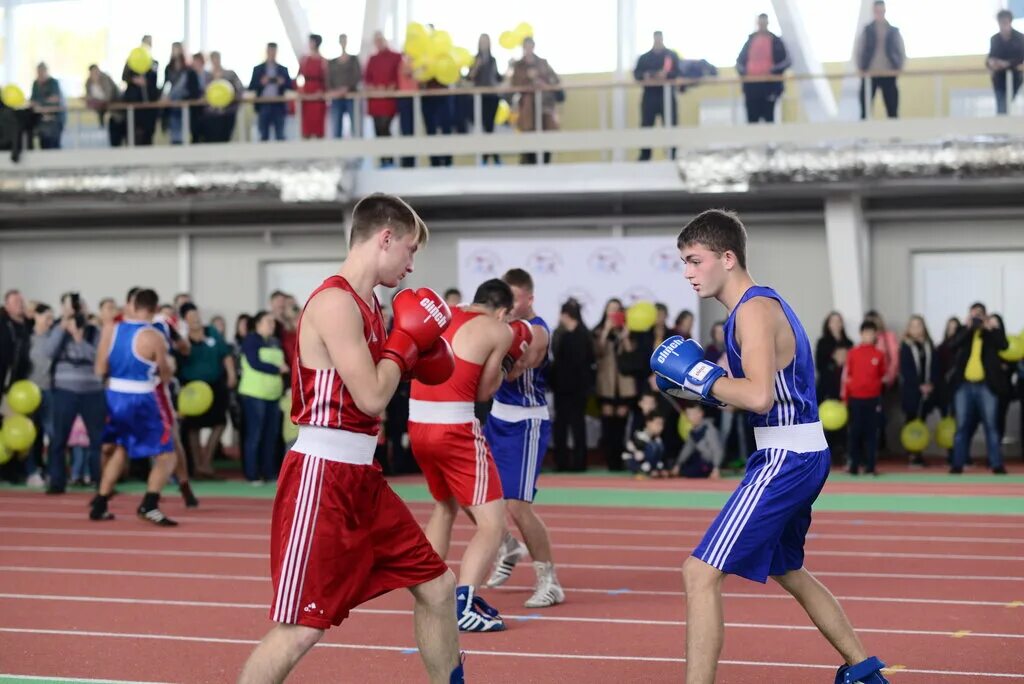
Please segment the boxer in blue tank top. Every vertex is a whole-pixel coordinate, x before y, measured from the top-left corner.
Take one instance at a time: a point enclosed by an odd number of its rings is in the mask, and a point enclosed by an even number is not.
[[[811,509],[827,478],[831,458],[818,415],[812,350],[803,327],[789,305],[772,289],[756,285],[746,270],[746,231],[736,214],[715,210],[702,213],[683,229],[677,240],[687,279],[701,298],[715,298],[730,311],[725,327],[729,371],[707,361],[699,343],[676,336],[667,339],[652,353],[651,364],[659,389],[672,396],[721,406],[730,405],[748,412],[758,448],[748,459],[746,475],[683,567],[687,601],[687,684],[713,684],[723,640],[721,582],[727,573],[764,583],[769,575],[798,600],[846,662],[836,673],[835,684],[887,684],[880,659],[869,656],[837,600],[804,566],[804,543],[811,521]]]
[[[137,511],[139,517],[161,526],[172,526],[177,524],[165,516],[158,507],[160,492],[166,483],[176,461],[172,440],[173,417],[158,395],[158,382],[170,376],[164,337],[151,323],[157,304],[157,294],[151,290],[140,290],[134,295],[132,317],[104,330],[97,353],[96,368],[97,374],[108,377],[106,396],[108,411],[107,439],[118,447],[104,468],[98,492],[91,503],[90,519],[109,520],[114,517],[108,510],[108,501],[123,470],[125,457],[153,459],[145,496]]]
[[[534,594],[523,604],[529,608],[549,607],[564,601],[564,593],[555,573],[548,531],[532,507],[536,491],[536,484],[549,442],[551,424],[546,395],[546,378],[550,355],[550,331],[546,322],[533,311],[533,279],[524,269],[512,269],[502,276],[513,292],[514,304],[510,317],[529,321],[533,332],[533,341],[496,393],[484,431],[499,473],[507,509],[525,540],[525,546],[506,531],[488,587],[500,586],[507,580],[516,564],[528,551],[533,560],[537,578]]]

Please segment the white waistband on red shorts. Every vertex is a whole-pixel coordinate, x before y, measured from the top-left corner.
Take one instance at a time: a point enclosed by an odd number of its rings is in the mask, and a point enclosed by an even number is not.
[[[140,381],[115,378],[110,378],[107,387],[109,390],[126,394],[146,394],[151,393],[156,389],[157,385],[155,380],[150,381],[146,380]]]
[[[411,399],[409,403],[409,414],[408,421],[431,424],[456,424],[471,423],[475,418],[475,407],[473,402],[460,402],[428,401]]]
[[[782,449],[796,453],[806,453],[826,450],[828,447],[821,422],[784,426],[754,427],[754,433],[757,450],[772,449]]]
[[[508,422],[517,422],[534,419],[546,420],[550,419],[549,409],[547,405],[539,406],[531,406],[527,407],[505,404],[494,400],[490,414],[496,418]]]
[[[316,426],[300,425],[298,431],[298,438],[292,446],[291,450],[308,456],[336,462],[358,465],[371,465],[377,446],[377,436],[372,435]]]

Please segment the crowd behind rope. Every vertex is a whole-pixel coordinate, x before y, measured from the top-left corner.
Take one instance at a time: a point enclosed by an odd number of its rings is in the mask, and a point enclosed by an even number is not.
[[[566,99],[556,67],[537,54],[533,35],[520,37],[521,55],[501,71],[491,51],[491,39],[487,33],[480,35],[475,56],[469,56],[452,81],[425,76],[408,44],[396,51],[379,31],[373,37],[374,52],[364,61],[349,52],[347,35],[338,35],[338,56],[326,56],[321,35],[311,34],[295,75],[278,61],[278,45],[267,43],[265,60],[253,67],[248,82],[223,63],[218,51],[189,53],[185,44],[176,41],[162,72],[156,59],[140,74],[126,64],[118,79],[89,64],[85,85],[85,103],[97,113],[99,127],[107,129],[111,146],[127,144],[131,122],[134,145],[152,145],[159,125],[171,144],[228,142],[234,134],[240,104],[247,92],[258,98],[280,98],[294,91],[302,96],[301,114],[292,101],[262,102],[256,105],[259,139],[284,139],[286,117],[297,113],[301,138],[350,137],[357,129],[354,95],[431,92],[419,102],[427,135],[467,133],[473,129],[475,117],[473,96],[457,94],[461,87],[507,87],[513,92],[481,96],[481,127],[488,135],[507,123],[522,131],[560,129],[558,105]],[[735,67],[741,77],[748,123],[773,122],[791,60],[785,39],[769,30],[767,14],[761,14],[738,54]],[[857,71],[861,74],[861,118],[867,118],[866,106],[880,90],[888,118],[899,116],[898,75],[904,70],[907,57],[901,32],[887,21],[884,1],[874,2],[874,19],[860,31],[854,52]],[[0,131],[11,131],[0,145],[18,155],[24,139],[45,149],[60,147],[66,116],[62,86],[40,61],[26,109],[15,111],[11,102],[0,105]],[[682,79],[698,80],[718,74],[716,68],[703,60],[686,60],[667,47],[661,31],[656,31],[651,49],[638,57],[632,76],[644,85],[640,114],[641,126],[649,127],[667,119],[674,126],[678,124],[675,86],[666,98],[664,83]],[[992,36],[984,65],[990,71],[997,113],[1006,114],[1024,79],[1024,34],[1012,28],[1013,14],[1004,9],[997,14],[998,32]],[[414,134],[414,100],[409,97],[374,97],[364,104],[376,137],[390,137],[395,121],[402,137]],[[210,83],[227,83],[226,100],[217,107],[203,101]],[[138,108],[131,119],[117,104],[167,103],[167,108]],[[431,166],[451,166],[452,156],[431,156]],[[172,104],[189,102],[187,131],[181,107]],[[522,154],[521,163],[537,163],[536,153]],[[415,166],[415,157],[401,157],[400,166]],[[484,155],[484,163],[502,161],[498,155]],[[639,160],[651,159],[650,149],[641,150]],[[382,158],[382,166],[394,165],[394,159]],[[146,35],[141,42],[151,48],[152,38]]]
[[[1010,404],[1024,398],[1024,335],[1008,334],[1000,316],[975,303],[965,319],[949,318],[942,340],[933,343],[922,316],[912,316],[900,334],[890,329],[877,311],[870,311],[858,328],[856,345],[840,313],[832,312],[825,319],[815,350],[818,400],[844,402],[850,418],[838,429],[825,431],[836,463],[854,474],[876,474],[877,452],[905,455],[911,468],[928,465],[922,453],[887,439],[888,425],[928,419],[932,414],[954,417],[957,426],[946,460],[951,474],[973,465],[969,444],[979,426],[985,440],[985,466],[998,474],[1006,473],[1002,450]],[[587,329],[576,300],[565,301],[551,339],[550,391],[553,396],[552,467],[561,472],[583,472],[595,461],[612,471],[625,471],[640,479],[663,477],[719,478],[727,470],[741,468],[754,442],[743,411],[680,402],[657,391],[648,361],[653,349],[671,335],[695,338],[693,312],[683,310],[672,319],[666,305],[656,303],[653,327],[641,331],[629,329],[622,301],[610,299],[594,329]],[[201,380],[213,389],[211,407],[200,415],[180,418],[179,435],[193,480],[216,479],[215,459],[238,458],[244,478],[256,486],[274,481],[293,433],[289,418],[290,359],[294,358],[300,303],[284,292],[273,292],[266,310],[237,316],[232,329],[221,315],[206,319],[186,292],[161,307],[157,322],[164,322],[175,366],[174,395],[187,383]],[[42,402],[31,418],[37,429],[33,447],[2,466],[3,478],[59,495],[71,486],[96,486],[100,469],[100,450],[106,411],[103,384],[92,369],[101,329],[119,319],[120,309],[114,298],[102,298],[94,312],[76,292],[66,293],[55,308],[11,290],[5,294],[0,315],[0,388],[5,393],[18,380],[29,380],[41,389]],[[406,429],[410,388],[405,383],[388,406],[376,456],[387,473],[417,472]],[[727,367],[722,321],[714,324],[704,346],[706,359]],[[459,305],[462,295],[453,287],[444,294],[449,306]]]

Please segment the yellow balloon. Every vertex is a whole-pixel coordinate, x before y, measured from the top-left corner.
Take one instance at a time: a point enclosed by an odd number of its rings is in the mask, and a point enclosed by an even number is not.
[[[532,25],[527,22],[522,22],[515,28],[514,32],[519,38],[519,44],[527,37],[533,37],[534,31]]]
[[[1024,334],[1016,337],[1008,337],[1009,346],[1005,349],[999,352],[1000,359],[1013,363],[1020,361],[1024,358]]]
[[[16,413],[24,415],[30,415],[38,409],[42,399],[42,395],[39,387],[33,382],[29,380],[19,380],[11,385],[7,397],[8,403]]]
[[[7,450],[2,440],[0,440],[0,465],[3,465],[10,461],[13,456],[13,452]]]
[[[26,98],[23,90],[17,84],[9,84],[0,89],[0,99],[8,108],[17,109],[25,106]]]
[[[461,68],[469,68],[472,64],[474,59],[470,51],[462,47],[454,47],[451,53],[457,65]]]
[[[130,70],[137,74],[141,75],[147,73],[151,68],[153,61],[148,47],[141,45],[132,50],[128,56],[127,63]]]
[[[930,434],[927,426],[920,418],[909,422],[905,425],[901,431],[901,443],[908,452],[915,453],[921,453],[927,448],[930,442]]]
[[[639,301],[632,305],[626,312],[626,324],[628,329],[633,332],[645,332],[650,330],[654,325],[656,321],[657,312],[654,304],[648,301]]]
[[[7,449],[12,452],[18,452],[27,451],[35,442],[37,431],[31,419],[22,415],[12,415],[5,418],[0,434]]]
[[[298,426],[292,422],[291,415],[291,396],[290,393],[282,396],[279,402],[279,405],[282,411],[282,438],[285,443],[293,443],[298,437]]]
[[[690,434],[693,428],[692,424],[684,412],[681,412],[677,424],[677,430],[679,435],[684,441],[688,440]]]
[[[449,53],[453,47],[453,43],[450,34],[446,31],[436,31],[430,38],[430,53],[438,58]]]
[[[460,76],[460,70],[452,56],[447,53],[437,58],[434,64],[434,71],[439,82],[445,85],[451,85],[457,82]]]
[[[823,401],[819,407],[819,416],[825,430],[833,431],[841,429],[846,425],[848,418],[848,411],[846,405],[840,401],[833,399]]]
[[[503,125],[509,121],[511,112],[511,108],[506,100],[500,100],[495,113],[495,125]]]
[[[213,107],[222,109],[227,107],[234,101],[235,92],[231,83],[225,79],[216,79],[207,86],[206,93],[207,102]]]
[[[499,37],[499,43],[504,49],[512,50],[521,44],[522,40],[512,31],[503,31]]]
[[[955,418],[951,416],[947,416],[939,421],[936,429],[935,438],[936,444],[943,449],[952,449],[954,445],[956,430],[956,423]]]
[[[434,61],[425,56],[413,61],[412,65],[414,73],[414,78],[421,83],[427,82],[433,79],[435,75]]]
[[[214,399],[212,387],[204,381],[193,381],[186,384],[182,389],[178,397],[178,408],[181,415],[187,417],[196,417],[204,415],[211,407]]]
[[[407,25],[406,32],[407,41],[411,37],[427,36],[428,34],[426,27],[422,24],[417,22],[411,22]]]
[[[404,52],[412,58],[417,59],[427,55],[431,47],[431,42],[430,37],[424,34],[418,35],[409,35],[406,40],[404,47]]]
[[[290,392],[283,394],[279,401],[279,405],[282,411],[285,415],[290,416],[292,403],[291,398]]]

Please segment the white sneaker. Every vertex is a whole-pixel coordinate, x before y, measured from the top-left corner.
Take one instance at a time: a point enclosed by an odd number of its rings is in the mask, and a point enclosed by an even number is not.
[[[538,578],[537,584],[534,593],[523,605],[527,608],[541,608],[553,606],[564,602],[565,595],[555,573],[553,565],[546,563],[534,562]]]
[[[46,483],[43,477],[37,472],[35,472],[26,479],[26,486],[31,489],[46,489]]]
[[[528,549],[524,544],[514,537],[509,537],[513,542],[512,546],[506,542],[500,547],[497,559],[492,574],[485,585],[490,588],[500,586],[508,580],[514,568],[519,561],[528,554]]]

